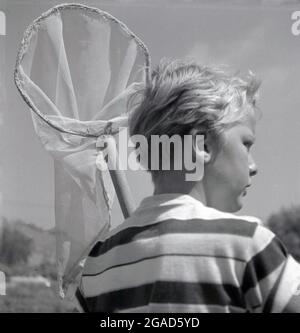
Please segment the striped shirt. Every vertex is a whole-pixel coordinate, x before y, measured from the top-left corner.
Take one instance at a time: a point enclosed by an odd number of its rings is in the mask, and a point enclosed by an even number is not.
[[[117,228],[111,231],[105,239],[98,241],[87,258],[81,282],[81,289],[89,312],[179,312],[227,313],[238,312],[282,312],[291,298],[298,294],[297,289],[300,282],[300,271],[298,263],[289,255],[279,239],[256,218],[229,214],[207,207],[189,195],[175,194],[162,194],[145,198],[137,210]]]

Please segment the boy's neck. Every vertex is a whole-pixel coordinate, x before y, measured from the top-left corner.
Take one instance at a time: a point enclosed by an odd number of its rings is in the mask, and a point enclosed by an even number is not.
[[[172,193],[178,193],[187,194],[191,196],[205,205],[207,204],[204,190],[202,182],[181,181],[178,177],[159,177],[154,183],[154,195]]]
[[[202,183],[198,183],[193,188],[188,194],[205,205],[207,205],[207,202],[204,190]]]

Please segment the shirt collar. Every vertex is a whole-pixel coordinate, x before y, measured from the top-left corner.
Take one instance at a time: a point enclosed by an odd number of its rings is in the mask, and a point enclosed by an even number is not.
[[[166,193],[162,194],[158,194],[147,197],[143,199],[139,207],[139,209],[148,209],[152,207],[163,206],[167,206],[182,205],[187,203],[191,203],[199,205],[204,206],[202,202],[201,202],[195,198],[187,194],[179,193]]]

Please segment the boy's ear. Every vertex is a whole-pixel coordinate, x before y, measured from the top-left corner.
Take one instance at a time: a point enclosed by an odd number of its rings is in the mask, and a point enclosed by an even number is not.
[[[207,163],[211,161],[212,151],[209,141],[206,135],[196,135],[195,145],[194,148],[194,152],[196,155],[197,159],[199,159],[203,161],[205,163]]]

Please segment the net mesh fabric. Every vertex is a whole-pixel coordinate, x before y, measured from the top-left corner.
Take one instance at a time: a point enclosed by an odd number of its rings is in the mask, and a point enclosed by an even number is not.
[[[44,147],[51,155],[54,161],[55,197],[55,224],[60,292],[62,297],[70,284],[76,285],[82,269],[82,262],[96,240],[104,236],[110,228],[111,210],[114,197],[114,188],[108,171],[101,171],[99,167],[104,161],[102,151],[97,147],[106,134],[118,135],[120,127],[126,127],[129,113],[127,106],[128,99],[138,86],[146,81],[149,74],[149,54],[143,42],[137,37],[121,22],[107,13],[95,8],[79,5],[59,5],[43,14],[31,24],[25,32],[18,55],[15,73],[15,80],[17,87],[25,101],[30,106],[35,131]]]

